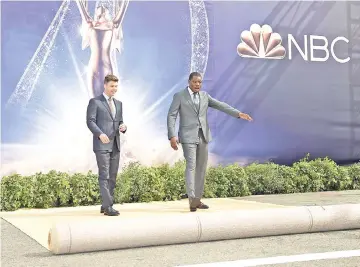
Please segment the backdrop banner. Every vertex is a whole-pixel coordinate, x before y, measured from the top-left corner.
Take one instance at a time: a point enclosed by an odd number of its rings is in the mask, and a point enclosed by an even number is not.
[[[110,0],[94,1],[81,0],[65,1],[6,1],[1,3],[1,120],[1,146],[3,175],[14,171],[24,174],[54,169],[60,171],[97,171],[95,157],[92,151],[92,136],[86,125],[86,110],[89,99],[103,90],[102,78],[110,71],[120,78],[117,98],[123,102],[124,119],[129,131],[122,137],[122,149],[121,165],[134,160],[146,165],[175,162],[183,158],[182,151],[172,151],[167,138],[166,117],[173,95],[186,87],[189,73],[196,70],[204,75],[203,90],[219,100],[227,103],[252,116],[253,122],[238,120],[218,111],[209,109],[209,123],[214,137],[210,145],[210,164],[235,162],[246,164],[255,161],[272,161],[284,164],[290,164],[310,153],[311,157],[329,157],[340,163],[351,163],[360,159],[360,2],[340,1],[278,1],[130,1],[127,7],[125,1]],[[115,26],[102,30],[96,30],[90,26],[107,27],[113,21]]]

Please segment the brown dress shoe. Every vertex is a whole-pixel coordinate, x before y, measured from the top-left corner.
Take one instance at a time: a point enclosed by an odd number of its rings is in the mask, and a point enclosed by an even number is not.
[[[209,209],[209,206],[201,202],[200,203],[197,207],[199,209]]]
[[[104,213],[105,212],[105,208],[102,206],[101,205],[100,212],[100,213]],[[118,211],[114,209],[115,212],[120,213]]]
[[[200,199],[198,198],[192,198],[194,199],[189,199],[190,206],[190,210],[191,212],[195,212],[196,211],[198,206],[201,205]]]

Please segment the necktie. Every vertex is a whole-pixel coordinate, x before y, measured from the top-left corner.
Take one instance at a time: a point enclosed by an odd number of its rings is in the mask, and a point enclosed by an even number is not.
[[[115,117],[115,111],[112,97],[111,96],[108,100],[108,102],[112,116]]]
[[[195,105],[197,109],[197,111],[199,111],[200,105],[199,99],[199,95],[196,91],[196,93],[193,93],[193,100]]]

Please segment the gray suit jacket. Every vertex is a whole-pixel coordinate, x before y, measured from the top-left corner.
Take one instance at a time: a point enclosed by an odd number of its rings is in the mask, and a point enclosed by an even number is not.
[[[102,151],[112,151],[114,142],[117,142],[117,146],[120,151],[120,138],[119,127],[123,122],[122,106],[122,102],[118,100],[114,99],[114,103],[116,108],[116,112],[115,119],[112,115],[107,101],[103,95],[90,99],[87,109],[87,114],[86,119],[88,127],[93,134],[93,152]],[[102,134],[106,134],[110,140],[110,142],[104,145],[98,137]]]
[[[223,102],[221,102],[213,98],[207,93],[203,91],[199,91],[200,101],[200,108],[198,112],[195,106],[187,88],[179,92],[174,95],[173,100],[169,109],[167,119],[168,138],[170,139],[176,136],[175,129],[175,125],[178,114],[180,115],[180,120],[178,136],[180,143],[198,143],[198,135],[200,124],[203,131],[206,143],[212,140],[211,132],[209,128],[207,114],[208,107],[216,109],[236,118],[238,118],[240,111]]]

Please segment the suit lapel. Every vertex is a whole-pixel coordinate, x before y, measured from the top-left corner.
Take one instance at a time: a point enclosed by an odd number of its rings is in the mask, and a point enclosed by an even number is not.
[[[193,109],[196,113],[197,115],[198,113],[197,109],[192,99],[191,98],[191,97],[187,88],[186,88],[184,92],[185,99],[187,100],[189,104]],[[200,104],[201,106],[201,101]]]
[[[118,115],[119,111],[119,105],[117,101],[117,100],[114,99],[115,111],[115,116],[114,120],[115,120],[117,115]]]
[[[204,98],[205,94],[204,93],[200,91],[199,94],[200,103],[199,108],[199,113],[200,115],[201,111],[203,108],[205,104],[205,100]]]
[[[112,115],[108,102],[104,96],[102,94],[102,101],[104,105],[109,113],[112,119],[114,120],[114,117]],[[115,106],[116,108],[116,105]]]

